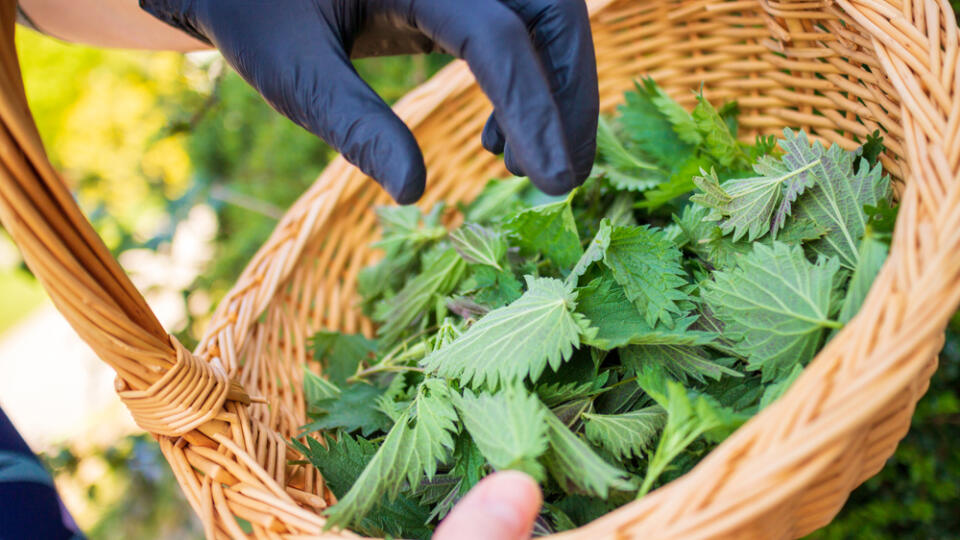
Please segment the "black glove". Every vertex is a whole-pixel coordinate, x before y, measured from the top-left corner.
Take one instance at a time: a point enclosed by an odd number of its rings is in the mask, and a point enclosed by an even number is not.
[[[378,181],[398,203],[413,203],[423,194],[426,173],[423,157],[411,132],[357,74],[349,60],[355,56],[441,50],[466,60],[495,109],[483,131],[482,146],[494,153],[505,152],[506,167],[516,175],[529,176],[535,185],[549,194],[562,194],[582,183],[590,171],[595,154],[598,107],[597,73],[588,16],[583,0],[140,0],[140,5],[154,16],[218,47],[229,64],[278,111],[332,145],[361,170]]]

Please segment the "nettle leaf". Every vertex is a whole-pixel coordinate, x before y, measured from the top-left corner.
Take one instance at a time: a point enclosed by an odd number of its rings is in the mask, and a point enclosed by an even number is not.
[[[792,369],[795,364],[808,362],[817,350],[825,328],[838,328],[842,324],[831,319],[834,281],[840,266],[836,258],[822,259],[815,264],[807,260],[800,245],[792,247],[775,242],[772,247],[755,243],[753,252],[741,258],[734,269],[714,272],[714,280],[703,283],[702,296],[718,319],[723,323],[726,336],[739,341],[737,346],[748,358],[750,369],[762,369],[764,381],[772,380]]]
[[[681,140],[691,145],[698,146],[704,141],[696,122],[689,112],[688,112],[668,95],[663,89],[656,85],[653,86],[647,90],[652,94],[651,100],[655,107],[666,117]],[[649,78],[645,83],[650,84]]]
[[[449,234],[449,238],[453,246],[463,259],[468,263],[487,265],[498,270],[503,270],[500,262],[506,253],[507,245],[503,235],[498,232],[473,223],[467,223]]]
[[[879,165],[871,167],[863,163],[855,174],[853,170],[854,153],[846,151],[836,145],[831,145],[812,172],[817,176],[817,184],[798,201],[795,215],[796,219],[809,219],[827,231],[824,237],[808,245],[813,252],[827,257],[836,256],[843,267],[853,270],[858,265],[860,240],[866,229],[868,218],[864,210],[865,205],[875,206],[889,201],[891,194],[889,178],[883,175]]]
[[[657,344],[655,345],[636,345],[625,348],[620,351],[621,359],[624,364],[637,370],[646,363],[655,363],[664,367],[669,374],[682,383],[688,384],[688,377],[702,383],[708,378],[716,380],[725,375],[735,377],[742,377],[741,373],[713,360],[705,348],[697,346],[669,344]]]
[[[597,150],[601,158],[614,167],[619,170],[628,171],[632,169],[638,169],[657,170],[656,166],[640,158],[627,150],[620,141],[610,124],[605,118],[601,117],[598,119]]]
[[[407,282],[396,296],[386,299],[378,305],[374,314],[374,319],[384,324],[377,331],[385,343],[394,343],[409,326],[423,314],[434,301],[436,296],[446,296],[452,291],[463,275],[465,264],[455,250],[447,249],[438,256],[434,257],[417,276]]]
[[[621,459],[629,459],[632,455],[639,458],[647,450],[661,430],[666,420],[666,412],[660,405],[656,405],[621,414],[598,414],[584,413],[582,416],[585,422],[585,436],[593,443],[604,448]]]
[[[576,284],[578,280],[589,268],[594,263],[602,260],[609,246],[613,229],[609,219],[601,219],[599,230],[565,280],[569,283]]]
[[[669,327],[674,324],[674,316],[682,314],[680,303],[689,299],[688,295],[680,289],[687,284],[681,262],[682,254],[675,244],[668,239],[662,231],[645,226],[637,227],[615,227],[612,231],[609,245],[603,259],[605,265],[611,269],[616,280],[623,288],[627,296],[643,314],[648,325],[653,328],[660,320]]]
[[[457,415],[452,404],[450,391],[445,382],[437,379],[427,379],[419,386],[416,398],[401,418],[395,423],[379,448],[352,486],[339,502],[328,510],[328,527],[347,527],[356,523],[371,510],[385,494],[391,500],[395,500],[406,482],[411,490],[416,490],[423,478],[432,478],[436,472],[437,464],[447,461],[454,447],[454,435],[457,431]]]
[[[293,446],[305,456],[316,467],[323,477],[326,486],[339,498],[346,494],[375,454],[377,449],[375,445],[361,438],[354,438],[345,434],[341,434],[335,439],[326,435],[325,445],[314,439],[307,438],[308,447],[298,440],[292,440]],[[390,536],[414,538],[428,538],[433,531],[426,525],[430,512],[405,495],[400,495],[393,502],[382,496],[375,504],[372,511],[355,523],[354,528],[363,534],[373,536]]]
[[[443,238],[447,233],[446,229],[436,221],[436,216],[430,215],[423,217],[420,210],[417,206],[377,206],[374,210],[382,229],[382,238],[374,243],[373,247],[380,248],[389,251],[399,248],[414,246],[433,240]],[[420,224],[422,217],[425,224]],[[443,209],[439,205],[436,209]]]
[[[609,220],[610,224],[616,226],[634,226],[638,225],[634,212],[635,199],[631,193],[621,193],[616,194],[613,201],[607,209],[601,221],[604,219]]]
[[[646,161],[627,149],[619,139],[613,128],[602,116],[598,122],[597,145],[598,156],[606,164],[595,164],[592,174],[601,175],[605,178],[617,189],[627,191],[643,191],[651,188],[667,180],[667,174],[656,165]]]
[[[548,428],[549,449],[543,457],[548,470],[563,490],[569,493],[581,493],[606,498],[611,490],[628,491],[634,489],[628,478],[627,473],[603,460],[582,440],[575,434],[552,412],[547,411],[545,416]]]
[[[390,427],[390,419],[378,408],[377,399],[385,390],[364,382],[344,386],[334,399],[313,402],[313,407],[308,412],[317,419],[301,428],[303,432],[310,432],[318,430],[328,430],[341,429],[347,432],[359,431],[364,436]]]
[[[619,107],[620,121],[634,146],[644,154],[652,158],[659,164],[672,167],[675,163],[685,161],[693,152],[692,146],[679,138],[668,119],[653,102],[653,97],[659,95],[656,84],[650,79],[645,79],[642,84],[636,83],[636,92],[626,92],[625,103]]]
[[[514,177],[500,180],[490,180],[479,194],[464,210],[465,221],[484,224],[498,221],[503,216],[518,211],[523,205],[518,196],[531,185],[528,178]]]
[[[764,409],[784,395],[789,388],[799,377],[803,370],[802,365],[796,364],[789,373],[766,387],[762,395],[759,405],[759,409]]]
[[[572,267],[582,254],[577,228],[570,205],[571,197],[563,200],[523,210],[506,219],[503,227],[515,241],[515,245],[534,253],[541,253],[560,268],[564,269]]]
[[[607,165],[599,164],[594,166],[591,174],[601,176],[607,180],[611,186],[619,190],[625,191],[642,192],[656,187],[669,180],[669,175],[661,169],[637,169],[633,171],[626,172],[613,166]]]
[[[586,382],[555,382],[537,385],[534,390],[542,403],[548,407],[552,407],[565,402],[579,399],[597,394],[606,383],[609,378],[610,372],[605,372],[597,376]]]
[[[303,366],[304,375],[304,393],[308,409],[321,403],[339,398],[341,394],[341,389],[336,385],[314,373],[305,365]]]
[[[708,157],[692,153],[673,164],[672,172],[668,180],[643,193],[644,200],[636,204],[637,207],[654,210],[692,192],[695,188],[694,177],[707,167],[711,167],[712,161]]]
[[[526,472],[541,482],[544,478],[543,466],[537,461],[547,448],[546,421],[545,415],[549,414],[540,404],[536,396],[527,392],[522,386],[508,386],[496,394],[482,393],[474,394],[468,389],[460,396],[454,393],[454,403],[463,421],[464,426],[483,455],[495,470],[513,469]]]
[[[355,374],[361,362],[372,360],[375,356],[378,346],[377,342],[367,338],[361,334],[345,334],[334,331],[320,330],[310,338],[309,346],[313,351],[314,359],[320,362],[324,375],[337,385],[343,385],[347,378]]]
[[[692,201],[714,210],[707,219],[721,221],[721,229],[725,235],[733,232],[734,242],[746,235],[751,242],[771,232],[775,235],[783,228],[797,198],[817,181],[816,171],[824,157],[822,146],[818,145],[811,146],[805,133],[787,129],[779,143],[785,154],[779,159],[769,155],[760,156],[753,168],[759,176],[729,180],[722,185],[713,170],[693,179],[702,192],[690,197]]]
[[[573,349],[580,346],[581,335],[588,334],[588,323],[581,315],[574,313],[576,295],[571,287],[556,279],[526,276],[528,290],[519,299],[504,307],[493,310],[473,325],[458,339],[425,358],[423,364],[426,369],[445,378],[455,378],[475,388],[484,387],[495,388],[499,385],[515,383],[527,377],[534,382],[542,373],[548,364],[555,370],[571,356]]]
[[[861,240],[857,265],[847,287],[847,293],[845,297],[837,319],[842,323],[847,323],[856,315],[863,303],[875,278],[879,273],[887,257],[888,251],[888,246],[869,232]]]
[[[734,161],[743,158],[743,154],[736,139],[727,122],[713,106],[701,94],[697,94],[698,103],[690,114],[697,131],[701,134],[704,147],[707,153],[715,159],[722,165],[728,167],[732,165]]]
[[[753,241],[767,234],[773,229],[774,213],[780,205],[785,184],[797,184],[803,186],[812,177],[807,174],[814,165],[809,163],[806,168],[794,169],[787,167],[785,163],[770,156],[762,156],[753,168],[761,176],[728,180],[722,187],[714,170],[694,178],[694,182],[702,192],[690,197],[692,201],[714,210],[706,219],[721,222],[720,227],[724,234],[733,233],[734,242],[746,235],[749,241]]]
[[[689,391],[679,383],[669,379],[660,365],[647,365],[638,374],[638,383],[649,396],[666,411],[667,419],[656,449],[649,461],[646,474],[638,493],[638,498],[646,494],[653,486],[657,479],[682,452],[701,436],[705,436],[714,442],[718,442],[730,434],[745,421],[746,417],[722,406],[710,396]]]
[[[460,283],[460,293],[474,293],[473,300],[487,308],[498,308],[515,300],[523,294],[522,285],[510,271],[498,270],[488,266],[474,265],[470,270],[468,277]]]
[[[784,138],[778,141],[779,145],[785,152],[781,159],[788,169],[801,172],[791,177],[783,184],[783,199],[774,215],[771,227],[774,234],[785,226],[787,216],[791,215],[792,205],[797,197],[816,182],[815,172],[814,168],[819,166],[824,156],[823,148],[820,144],[812,145],[804,131],[795,132],[789,129],[784,129]]]
[[[715,334],[688,330],[697,317],[687,316],[675,319],[673,328],[668,328],[663,325],[650,326],[634,305],[627,297],[623,289],[614,279],[608,268],[600,276],[578,290],[577,312],[583,315],[590,323],[595,332],[592,336],[584,337],[585,344],[604,350],[611,350],[631,344],[662,344],[695,345],[709,343]]]

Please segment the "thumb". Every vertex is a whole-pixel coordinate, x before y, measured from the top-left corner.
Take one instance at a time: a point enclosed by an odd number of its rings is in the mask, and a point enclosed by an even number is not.
[[[515,471],[504,471],[488,476],[480,482],[463,498],[446,518],[441,522],[433,536],[434,540],[525,540],[529,538],[542,502],[542,495],[536,482],[526,474]]]

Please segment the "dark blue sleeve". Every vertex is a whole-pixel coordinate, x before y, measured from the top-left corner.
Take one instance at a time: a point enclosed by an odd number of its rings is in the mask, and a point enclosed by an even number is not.
[[[82,538],[73,520],[60,500],[50,476],[0,408],[0,540],[40,539],[49,540]]]

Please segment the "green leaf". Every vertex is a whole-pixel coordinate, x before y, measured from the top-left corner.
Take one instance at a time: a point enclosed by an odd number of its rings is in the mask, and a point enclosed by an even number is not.
[[[864,205],[864,212],[867,217],[868,229],[878,240],[882,241],[889,246],[892,239],[892,235],[898,215],[899,205],[893,203],[889,200],[882,200],[876,205]]]
[[[712,162],[708,157],[691,154],[681,160],[673,163],[673,171],[668,180],[643,193],[645,199],[635,205],[640,208],[644,208],[651,211],[682,197],[690,193],[695,189],[694,176],[700,173],[703,168],[711,166]]]
[[[885,148],[880,130],[877,130],[867,135],[865,143],[860,147],[859,152],[863,159],[866,159],[869,166],[873,167],[879,163],[879,159]],[[859,161],[854,161],[854,168],[855,172],[859,170]]]
[[[842,323],[847,323],[856,315],[865,299],[874,280],[879,273],[886,259],[888,251],[888,246],[871,234],[867,234],[862,238],[859,252],[858,263],[847,287],[847,293],[845,297],[837,319]]]
[[[452,474],[461,479],[459,495],[464,495],[484,477],[487,473],[486,461],[479,449],[467,433],[461,433],[457,440],[454,452],[454,465],[452,469]]]
[[[668,120],[672,126],[674,131],[682,141],[692,145],[697,146],[703,142],[703,138],[693,117],[664,91],[658,86],[652,85],[649,79],[645,82],[648,87],[648,91],[651,95],[651,100],[654,105]]]
[[[599,230],[567,277],[566,281],[575,285],[580,277],[587,271],[592,264],[603,259],[611,241],[612,227],[609,219],[601,219]]]
[[[742,374],[713,360],[703,347],[686,345],[668,344],[656,344],[654,345],[634,345],[620,350],[621,359],[624,364],[637,370],[646,363],[655,363],[663,366],[671,376],[683,383],[688,383],[688,377],[702,383],[708,378],[716,380],[723,375],[742,378]]]
[[[575,400],[590,396],[597,394],[606,383],[609,377],[609,372],[605,372],[585,382],[555,382],[542,384],[538,384],[534,389],[541,402],[547,406],[552,407],[564,402]]]
[[[442,238],[447,234],[446,229],[437,223],[426,224],[422,227],[420,223],[422,215],[420,209],[415,206],[377,206],[374,210],[382,229],[382,237],[372,246],[389,251],[406,248]]]
[[[629,459],[632,455],[639,458],[647,450],[663,427],[666,420],[666,413],[664,409],[656,405],[621,414],[596,414],[584,413],[582,416],[585,421],[585,435],[593,443],[604,448],[621,459]]]
[[[503,270],[499,262],[505,255],[507,248],[506,241],[500,233],[473,223],[467,223],[448,235],[453,246],[463,259],[468,263],[487,265],[498,270]]]
[[[610,165],[596,164],[591,173],[605,178],[615,189],[622,191],[640,192],[652,189],[668,181],[669,175],[661,169],[638,169],[631,171],[625,171]]]
[[[376,447],[364,439],[342,434],[337,439],[325,436],[326,446],[311,438],[306,438],[309,448],[296,439],[291,443],[316,467],[323,477],[326,485],[339,499],[346,494],[376,453]],[[426,525],[430,512],[405,495],[400,495],[393,502],[382,496],[374,505],[372,510],[354,524],[354,528],[363,534],[371,536],[389,536],[413,538],[429,538],[433,531]]]
[[[541,253],[560,268],[564,269],[572,267],[582,254],[577,228],[570,206],[570,196],[564,200],[523,210],[505,220],[504,228],[515,241],[516,245],[530,252]]]
[[[628,171],[634,169],[658,170],[656,166],[642,159],[628,151],[623,145],[606,119],[601,116],[598,120],[597,147],[597,151],[601,158],[614,167],[619,170]]]
[[[725,408],[708,396],[687,391],[680,383],[668,379],[662,367],[657,365],[646,365],[638,374],[638,384],[666,411],[667,420],[655,451],[648,464],[646,475],[637,496],[642,497],[652,488],[657,479],[678,456],[696,440],[702,436],[706,436],[717,442],[729,434],[745,421],[745,417]]]
[[[768,155],[760,156],[753,168],[757,176],[729,180],[721,186],[715,171],[695,177],[694,181],[703,192],[693,196],[691,200],[713,210],[708,219],[721,222],[721,228],[724,234],[733,233],[734,242],[746,235],[750,242],[771,232],[775,235],[784,225],[798,196],[817,181],[816,172],[824,158],[822,146],[811,146],[805,133],[784,130],[784,138],[778,142],[785,153],[780,160]]]
[[[674,316],[681,315],[682,311],[678,304],[690,298],[680,289],[687,284],[681,262],[682,255],[679,249],[659,230],[644,226],[640,227],[616,227],[612,229],[610,242],[603,259],[605,265],[611,269],[616,280],[623,288],[627,296],[637,307],[644,316],[647,324],[653,328],[659,320],[671,327],[674,323]]]
[[[846,151],[834,144],[823,155],[817,166],[812,170],[817,177],[817,184],[798,201],[795,216],[799,219],[809,219],[828,231],[822,239],[809,244],[809,248],[815,253],[829,257],[836,256],[842,266],[851,270],[855,269],[859,260],[860,240],[864,234],[868,221],[864,205],[876,206],[889,200],[891,194],[889,178],[883,175],[880,166],[861,166],[857,173],[853,172],[854,153]]]
[[[500,217],[517,211],[523,206],[519,199],[519,194],[531,185],[527,178],[515,177],[501,180],[490,180],[474,201],[467,206],[464,212],[466,222],[487,223],[498,221]]]
[[[508,386],[494,394],[484,393],[474,394],[467,389],[461,397],[454,394],[454,403],[462,419],[464,426],[483,455],[496,470],[514,469],[526,472],[540,481],[544,479],[542,465],[537,461],[547,448],[545,409],[541,406],[536,396],[529,393],[520,386]]]
[[[691,114],[697,132],[701,135],[705,151],[724,166],[729,168],[735,160],[743,156],[739,146],[726,121],[710,103],[701,94],[697,94],[698,102]]]
[[[367,338],[361,334],[345,334],[334,331],[321,330],[313,335],[308,346],[313,350],[314,359],[320,362],[323,373],[332,382],[337,385],[343,385],[348,378],[356,373],[360,363],[374,358],[378,346],[376,342]]]
[[[627,297],[622,287],[617,284],[609,270],[605,270],[600,276],[578,290],[577,312],[583,315],[597,332],[592,336],[584,337],[585,344],[605,350],[611,350],[631,344],[661,344],[696,345],[710,342],[713,334],[705,332],[687,331],[688,327],[695,321],[696,317],[686,317],[675,320],[674,328],[667,328],[662,325],[649,326],[634,304]]]
[[[364,436],[390,427],[390,420],[377,406],[377,397],[382,394],[383,390],[372,385],[362,382],[345,386],[336,399],[314,403],[317,408],[308,412],[319,418],[303,427],[304,432],[339,429],[349,432],[359,431]]]
[[[512,272],[499,270],[486,266],[473,265],[470,269],[468,277],[460,283],[460,294],[474,293],[473,300],[488,309],[500,307],[517,299],[523,294],[522,285]]]
[[[799,377],[803,370],[802,366],[796,364],[790,372],[778,380],[766,386],[760,401],[759,408],[762,410],[783,396],[789,388]]]
[[[831,319],[834,281],[840,266],[835,258],[822,259],[816,264],[809,263],[799,246],[790,247],[778,242],[771,247],[755,243],[753,252],[739,260],[735,269],[714,272],[714,280],[703,283],[702,296],[716,316],[724,325],[725,335],[739,342],[738,348],[749,358],[749,369],[762,369],[764,381],[768,381],[788,372],[798,363],[804,363],[812,358],[818,348],[824,328],[836,328],[842,325]]]
[[[304,373],[304,393],[308,409],[316,404],[327,401],[338,399],[341,394],[340,388],[336,385],[314,373],[305,365],[303,369]]]
[[[396,499],[405,481],[411,490],[416,490],[423,478],[432,478],[436,472],[437,464],[446,461],[454,447],[453,435],[457,430],[456,422],[457,416],[451,402],[450,390],[442,380],[426,379],[420,386],[415,400],[397,423],[392,428],[375,454],[347,493],[328,512],[329,519],[328,526],[346,527],[356,523],[370,512],[381,498],[386,494],[391,501]]]
[[[394,343],[410,325],[424,313],[437,296],[446,296],[454,289],[464,272],[465,264],[455,250],[447,249],[429,263],[420,274],[408,281],[397,295],[382,302],[377,308],[374,314],[374,319],[384,324],[377,331],[387,345]]]
[[[553,413],[547,412],[545,416],[548,428],[549,448],[544,458],[548,470],[564,491],[571,493],[581,493],[606,498],[611,489],[626,491],[633,489],[626,473],[603,460],[588,445],[572,432]]]
[[[461,337],[423,360],[424,367],[444,378],[455,378],[476,388],[484,386],[495,388],[501,384],[511,384],[528,377],[535,382],[548,364],[555,370],[571,355],[574,348],[579,346],[581,334],[587,331],[587,322],[572,311],[576,308],[575,295],[571,287],[556,279],[526,276],[528,291],[510,305],[492,311],[470,327]]]
[[[637,83],[634,92],[626,92],[625,103],[618,108],[620,115],[620,122],[636,148],[645,155],[651,157],[659,164],[671,167],[677,163],[686,161],[693,151],[692,147],[678,137],[667,117],[663,114],[653,102],[653,98],[659,94],[656,84],[650,79],[646,79],[643,84]]]

